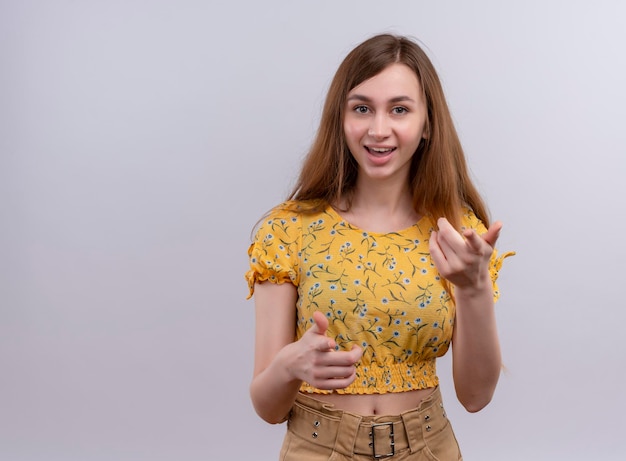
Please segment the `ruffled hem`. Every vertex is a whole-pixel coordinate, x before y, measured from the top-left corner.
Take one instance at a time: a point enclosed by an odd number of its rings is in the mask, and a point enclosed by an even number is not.
[[[293,276],[287,275],[281,277],[277,277],[275,273],[269,271],[262,273],[255,270],[249,270],[245,275],[248,285],[249,293],[246,299],[249,299],[253,296],[255,283],[260,282],[264,282],[268,281],[272,283],[279,284],[288,282],[293,284]]]
[[[507,258],[516,254],[514,251],[510,251],[498,256],[497,251],[495,249],[491,259],[490,270],[491,277],[493,282],[497,280],[499,272],[503,264],[503,260]]]

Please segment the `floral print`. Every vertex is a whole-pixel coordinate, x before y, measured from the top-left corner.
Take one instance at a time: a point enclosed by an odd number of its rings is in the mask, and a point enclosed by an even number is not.
[[[293,202],[274,209],[261,225],[249,250],[250,270],[246,275],[252,297],[255,282],[293,283],[299,292],[296,310],[296,338],[300,338],[313,322],[313,312],[317,310],[325,314],[329,321],[327,334],[335,339],[338,349],[350,350],[355,343],[364,349],[363,355],[357,366],[357,379],[347,388],[333,391],[338,393],[365,394],[395,392],[432,387],[438,384],[435,359],[445,354],[450,346],[455,315],[454,302],[431,259],[428,248],[429,236],[433,229],[430,220],[423,218],[409,229],[385,234],[362,231],[345,221],[331,206],[317,214],[301,214],[294,210]],[[494,284],[494,300],[499,297],[496,280],[503,259],[512,253],[498,257],[494,250],[491,267],[491,277]],[[463,215],[463,226],[476,229],[481,234],[487,230],[468,208]],[[326,393],[303,382],[301,391]]]

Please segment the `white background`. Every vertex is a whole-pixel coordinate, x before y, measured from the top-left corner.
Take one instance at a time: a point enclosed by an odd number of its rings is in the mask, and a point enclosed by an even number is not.
[[[276,459],[285,426],[268,426],[255,415],[248,397],[253,351],[253,302],[245,300],[246,251],[255,221],[289,191],[318,123],[323,97],[337,65],[354,45],[375,33],[389,31],[419,37],[438,68],[477,184],[486,197],[493,216],[505,222],[499,249],[517,251],[500,272],[502,297],[497,307],[506,369],[492,404],[479,414],[467,414],[453,396],[448,357],[439,364],[445,400],[466,460],[623,460],[626,368],[624,330],[626,109],[625,4],[619,0],[577,1],[257,1],[127,0],[92,1],[0,0],[0,461]]]

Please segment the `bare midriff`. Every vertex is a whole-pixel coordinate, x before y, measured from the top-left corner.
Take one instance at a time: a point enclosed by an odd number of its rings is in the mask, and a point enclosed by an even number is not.
[[[377,415],[398,415],[404,412],[418,407],[421,401],[428,397],[436,389],[432,388],[396,393],[374,394],[307,394],[316,399],[331,404],[333,408],[364,416]]]

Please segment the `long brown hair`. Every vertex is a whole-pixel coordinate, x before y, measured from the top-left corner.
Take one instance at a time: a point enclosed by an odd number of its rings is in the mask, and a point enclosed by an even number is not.
[[[349,53],[339,67],[331,83],[326,99],[317,135],[304,162],[299,178],[288,199],[297,201],[299,210],[305,212],[315,212],[330,204],[336,205],[343,202],[349,207],[356,182],[358,167],[347,146],[343,129],[344,114],[347,95],[355,86],[378,74],[391,64],[402,63],[414,71],[421,85],[426,103],[428,115],[426,128],[427,138],[419,146],[412,160],[409,178],[415,212],[429,216],[435,225],[436,218],[445,217],[458,228],[460,221],[461,210],[464,205],[470,207],[485,225],[489,226],[487,210],[480,195],[471,181],[462,147],[452,120],[439,78],[428,56],[415,42],[405,37],[383,34],[372,37],[359,45]]]

